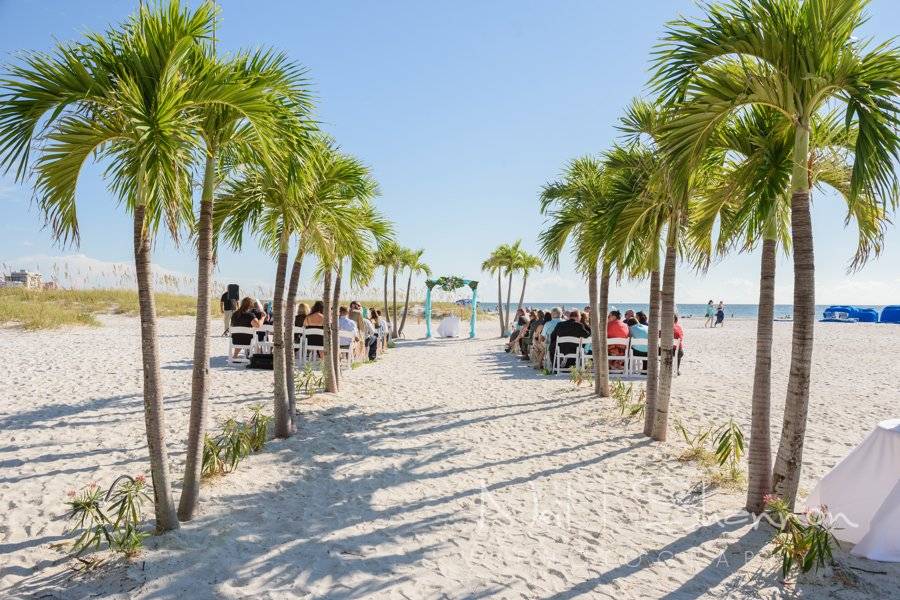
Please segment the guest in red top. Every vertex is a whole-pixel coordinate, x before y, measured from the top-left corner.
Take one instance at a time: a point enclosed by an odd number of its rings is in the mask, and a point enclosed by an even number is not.
[[[677,375],[680,375],[680,366],[682,358],[684,354],[683,350],[684,342],[684,334],[682,326],[678,322],[678,317],[677,313],[674,317],[674,324],[673,331],[674,339],[678,341],[677,358]]]
[[[617,310],[611,310],[608,316],[607,323],[607,338],[629,338],[629,328],[621,319],[621,313]],[[626,346],[618,344],[608,346],[608,356],[625,356],[626,350]],[[624,361],[616,361],[609,361],[609,369],[614,370],[624,370]]]

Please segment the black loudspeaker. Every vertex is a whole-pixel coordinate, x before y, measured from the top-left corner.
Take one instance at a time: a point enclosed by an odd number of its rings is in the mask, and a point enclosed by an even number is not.
[[[229,284],[227,288],[227,293],[230,300],[236,301],[240,301],[239,284]]]

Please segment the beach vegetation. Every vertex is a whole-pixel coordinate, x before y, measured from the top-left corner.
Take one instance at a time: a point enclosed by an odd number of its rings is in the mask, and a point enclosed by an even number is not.
[[[105,492],[94,482],[79,491],[69,491],[67,503],[69,509],[67,515],[69,522],[67,530],[76,536],[69,547],[71,554],[78,556],[89,551],[96,551],[103,547],[131,558],[139,553],[148,534],[141,529],[142,517],[142,506],[151,499],[146,491],[146,482],[143,476],[132,477],[124,475],[117,478]]]
[[[610,394],[621,416],[627,421],[643,415],[646,408],[646,392],[644,387],[639,387],[636,394],[633,382],[626,385],[623,381],[612,381]]]
[[[712,427],[708,426],[701,426],[695,431],[691,431],[681,420],[677,419],[674,422],[674,428],[681,436],[688,448],[678,456],[678,460],[685,462],[694,461],[699,463],[704,466],[711,466],[715,464],[716,460],[715,454],[707,447],[712,435]]]
[[[71,290],[67,289],[37,290],[18,287],[0,287],[0,323],[14,323],[28,330],[54,329],[66,326],[102,326],[104,315],[138,315],[138,293],[132,290],[107,289]],[[155,293],[154,298],[157,315],[162,317],[183,316],[194,316],[196,308],[195,298],[187,295],[164,293]]]
[[[754,0],[750,2],[706,5],[701,19],[681,17],[669,23],[655,58],[654,88],[675,111],[664,129],[668,160],[683,172],[689,172],[707,155],[720,123],[760,105],[778,112],[789,124],[791,162],[789,214],[794,270],[792,348],[781,438],[772,472],[772,489],[792,508],[796,499],[808,413],[815,313],[815,279],[810,197],[811,182],[809,168],[819,117],[832,112],[845,129],[858,128],[851,145],[852,169],[848,180],[843,181],[852,204],[859,202],[883,213],[897,208],[896,158],[900,152],[897,115],[900,108],[900,49],[892,42],[875,45],[859,37],[858,31],[867,18],[865,0],[804,2],[800,0]],[[870,255],[876,254],[881,244],[868,244],[854,259],[851,268],[861,266]],[[760,487],[755,473],[754,492]]]
[[[273,417],[264,413],[262,405],[254,405],[250,407],[251,415],[247,421],[238,421],[234,418],[228,418],[222,425],[221,431],[215,435],[205,434],[201,468],[202,477],[208,478],[227,474],[235,471],[243,460],[250,454],[262,450],[268,440],[269,432],[269,426]]]
[[[592,369],[581,367],[573,367],[570,372],[570,378],[576,387],[576,388],[580,388],[582,384],[592,381],[593,377]]]
[[[777,525],[777,532],[773,540],[776,555],[781,558],[781,576],[786,579],[793,573],[798,574],[820,569],[833,563],[833,548],[838,545],[833,533],[833,523],[827,508],[823,506],[800,515],[793,512],[788,502],[778,496],[766,495],[766,510]]]

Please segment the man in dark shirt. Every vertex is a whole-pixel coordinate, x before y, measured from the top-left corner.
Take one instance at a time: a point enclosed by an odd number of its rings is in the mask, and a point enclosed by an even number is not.
[[[568,336],[582,338],[588,338],[591,334],[591,329],[580,322],[581,315],[579,310],[574,309],[568,313],[568,319],[558,324],[554,329],[551,335],[550,344],[550,350],[551,364],[555,357],[557,346],[557,338]],[[574,353],[576,349],[575,344],[566,343],[560,345],[560,350],[565,354],[569,354]],[[574,359],[568,359],[566,367],[574,366]]]
[[[225,329],[222,335],[227,336],[230,328],[232,315],[237,308],[237,301],[229,297],[227,290],[220,298],[220,308],[223,313],[223,321]]]

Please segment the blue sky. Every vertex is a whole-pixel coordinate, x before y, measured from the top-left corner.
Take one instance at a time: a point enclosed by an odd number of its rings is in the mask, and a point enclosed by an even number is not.
[[[308,68],[318,100],[318,117],[345,149],[369,163],[382,188],[379,206],[394,220],[400,243],[426,249],[425,259],[436,272],[485,279],[478,266],[495,245],[520,239],[534,253],[542,219],[536,207],[540,185],[556,177],[566,160],[582,154],[603,152],[616,137],[616,119],[630,99],[645,92],[649,53],[666,21],[679,12],[694,14],[695,3],[663,0],[632,2],[565,1],[419,2],[250,2],[223,0],[220,36],[222,51],[261,46],[277,46]],[[856,237],[852,225],[845,230],[840,202],[829,194],[817,194],[814,203],[818,303],[852,302],[873,304],[900,303],[900,234],[891,226],[882,258],[851,277],[844,272]],[[54,39],[68,40],[118,21],[137,6],[137,1],[0,0],[0,60],[7,63],[19,49],[49,49]],[[97,167],[87,164],[78,192],[82,242],[79,252],[103,261],[131,260],[130,223],[107,192]],[[23,256],[73,253],[55,246],[30,200],[30,191],[0,177],[0,257],[7,262]],[[756,302],[758,254],[729,257],[701,278],[686,268],[680,269],[677,300],[684,303],[723,298],[731,302]],[[582,301],[587,297],[584,283],[565,265],[560,271],[535,275],[529,284],[531,301]],[[219,278],[263,280],[274,270],[268,258],[252,246],[237,255],[225,251],[220,260]],[[898,33],[900,2],[874,0],[863,34],[881,41]],[[155,262],[166,268],[191,274],[195,269],[190,247],[179,250],[165,237],[157,244]],[[791,262],[781,259],[776,287],[777,302],[791,302]],[[615,301],[644,301],[647,285],[629,281],[611,292]],[[481,297],[494,300],[491,286]]]

